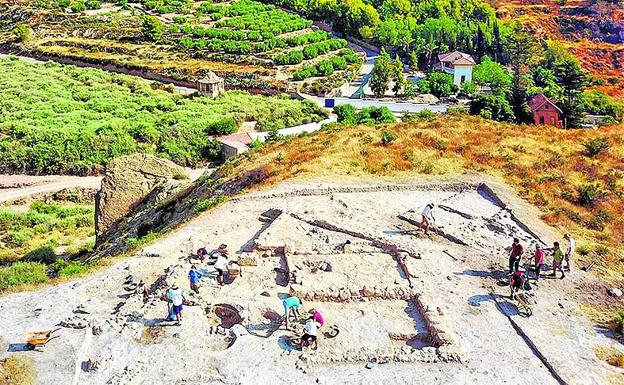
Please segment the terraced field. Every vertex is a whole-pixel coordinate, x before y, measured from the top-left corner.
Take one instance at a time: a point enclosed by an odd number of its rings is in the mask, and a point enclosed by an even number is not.
[[[289,90],[289,79],[301,80],[313,76],[317,78],[338,74],[337,87],[357,73],[362,61],[347,45],[346,40],[335,38],[325,31],[315,29],[311,21],[272,6],[249,0],[217,3],[185,0],[144,0],[134,3],[123,1],[108,3],[88,1],[82,6],[82,0],[58,0],[47,2],[27,0],[17,1],[0,0],[0,42],[3,51],[51,59],[67,63],[97,66],[128,73],[142,73],[156,79],[190,85],[211,70],[226,79],[226,87],[248,89],[268,93]],[[318,67],[319,62],[323,62],[322,71],[311,72],[306,69]],[[303,68],[307,76],[300,76]]]

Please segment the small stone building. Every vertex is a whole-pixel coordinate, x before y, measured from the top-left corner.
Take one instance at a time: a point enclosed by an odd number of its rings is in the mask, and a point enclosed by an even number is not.
[[[224,161],[230,158],[243,153],[249,150],[249,145],[251,144],[252,140],[251,136],[247,133],[237,133],[229,135],[218,137],[217,139],[221,145],[221,156]]]
[[[225,92],[224,79],[215,74],[214,72],[210,71],[205,77],[197,81],[197,88],[199,92],[203,94],[214,98],[221,94]]]
[[[534,117],[534,123],[537,125],[550,125],[559,128],[563,127],[560,117],[562,110],[551,100],[543,94],[539,94],[529,101],[529,107],[530,107]]]

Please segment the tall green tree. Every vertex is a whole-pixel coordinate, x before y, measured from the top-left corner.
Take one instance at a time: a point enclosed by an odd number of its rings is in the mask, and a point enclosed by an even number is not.
[[[539,57],[540,48],[533,36],[523,29],[521,25],[517,23],[512,26],[506,43],[507,54],[510,60],[513,72],[512,95],[511,102],[514,114],[519,121],[528,122],[532,121],[532,117],[527,102],[527,76],[530,72],[530,68],[535,64]]]
[[[557,83],[561,88],[560,106],[563,112],[563,116],[568,127],[579,127],[582,121],[584,109],[582,93],[588,82],[586,73],[582,68],[578,59],[571,54],[564,48],[554,43],[549,43],[545,52],[542,64],[544,67],[552,71]]]
[[[405,87],[406,81],[403,75],[403,64],[398,55],[397,55],[391,67],[391,78],[394,83],[392,91],[396,94],[394,95],[398,95],[401,90]]]
[[[383,47],[373,69],[369,83],[371,89],[376,97],[382,97],[389,88],[389,82],[391,74],[392,68],[391,60],[389,55]]]
[[[494,94],[502,94],[504,97],[510,93],[513,80],[512,74],[502,65],[491,60],[488,56],[484,56],[481,62],[474,67],[473,76],[473,80],[476,84],[489,86]]]

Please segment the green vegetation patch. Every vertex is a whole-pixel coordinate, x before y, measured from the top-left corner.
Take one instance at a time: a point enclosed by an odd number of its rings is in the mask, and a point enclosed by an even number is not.
[[[31,204],[27,211],[21,211],[11,208],[0,208],[0,264],[6,264],[15,261],[24,260],[49,264],[54,262],[57,257],[56,250],[62,246],[66,254],[81,254],[90,248],[91,244],[88,240],[94,235],[94,207],[84,205],[64,205],[53,203],[46,203],[37,201]]]
[[[137,152],[151,153],[171,160],[183,166],[196,166],[206,159],[213,159],[219,154],[219,146],[213,136],[231,133],[241,121],[260,120],[270,116],[281,120],[285,127],[323,119],[322,111],[315,105],[283,97],[269,97],[252,95],[246,92],[229,92],[215,99],[204,97],[189,97],[159,89],[155,85],[136,77],[112,74],[99,70],[52,64],[31,64],[12,58],[0,60],[0,88],[4,91],[0,102],[0,172],[23,172],[43,174],[59,173],[66,174],[91,174],[116,157]]]

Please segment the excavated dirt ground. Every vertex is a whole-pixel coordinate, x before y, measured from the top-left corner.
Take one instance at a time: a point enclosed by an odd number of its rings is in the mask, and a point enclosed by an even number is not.
[[[411,383],[436,384],[604,384],[624,377],[624,372],[598,360],[592,350],[597,347],[623,347],[578,314],[578,290],[594,278],[575,268],[565,280],[542,278],[537,289],[538,303],[531,318],[522,317],[508,296],[508,288],[495,285],[505,274],[507,259],[504,249],[515,235],[530,251],[537,242],[551,243],[559,237],[538,220],[535,212],[503,188],[478,188],[477,183],[422,183],[377,185],[361,182],[350,185],[287,183],[263,192],[237,198],[187,224],[128,259],[83,280],[0,298],[0,358],[14,354],[33,357],[40,384],[368,384]],[[181,327],[166,320],[166,304],[159,298],[169,284],[176,283],[188,291],[189,254],[200,247],[215,248],[221,243],[228,244],[233,259],[243,258],[256,266],[242,266],[242,274],[223,288],[214,283],[214,269],[207,263],[195,263],[204,274],[198,294],[189,294]],[[293,333],[280,326],[281,302],[290,292],[304,298],[304,310],[319,309],[327,321],[321,332],[328,333],[333,324],[341,331],[336,337],[320,336],[318,350],[299,351],[287,343]],[[26,331],[52,329],[61,322],[64,326],[42,352],[23,351]],[[413,224],[429,201],[438,205],[434,212],[440,233],[426,235]],[[92,333],[95,325],[102,333]]]

